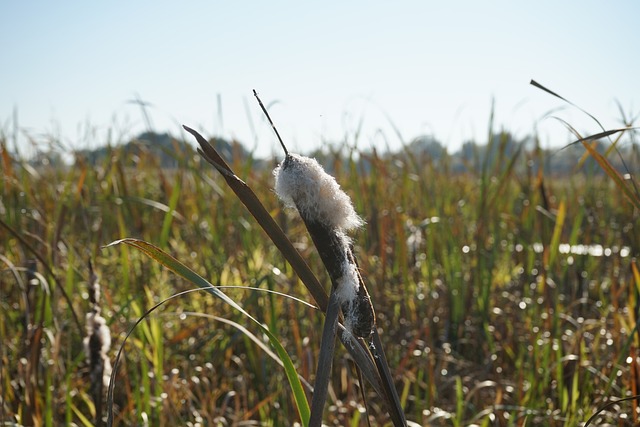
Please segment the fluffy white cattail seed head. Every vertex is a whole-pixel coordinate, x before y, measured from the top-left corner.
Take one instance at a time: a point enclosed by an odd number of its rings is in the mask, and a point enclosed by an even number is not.
[[[289,207],[296,207],[302,216],[308,220],[320,222],[331,228],[346,231],[357,228],[364,224],[363,220],[356,214],[350,198],[340,187],[335,178],[326,173],[321,165],[314,159],[290,153],[281,164],[274,170],[276,195]]]

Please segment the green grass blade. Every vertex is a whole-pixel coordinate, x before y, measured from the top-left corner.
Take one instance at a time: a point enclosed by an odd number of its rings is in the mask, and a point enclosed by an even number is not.
[[[306,396],[296,370],[290,357],[275,335],[234,301],[225,294],[199,275],[178,260],[159,248],[145,241],[137,239],[128,238],[113,242],[106,247],[109,247],[120,244],[125,244],[141,251],[146,255],[193,284],[205,290],[226,303],[238,311],[258,325],[264,334],[268,336],[270,342],[273,346],[284,365],[285,372],[294,395],[294,399],[303,425],[307,426],[309,422],[310,410]]]
[[[95,425],[83,414],[83,413],[76,405],[72,405],[71,408],[75,414],[85,427],[91,427]]]

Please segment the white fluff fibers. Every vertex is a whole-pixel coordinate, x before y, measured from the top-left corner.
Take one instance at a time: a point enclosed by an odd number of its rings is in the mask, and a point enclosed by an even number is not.
[[[296,207],[301,215],[308,220],[320,222],[333,229],[348,230],[357,228],[364,224],[363,220],[356,213],[349,197],[340,187],[335,178],[325,172],[321,165],[314,159],[290,153],[281,164],[274,170],[276,195],[289,207]]]
[[[338,280],[338,284],[335,291],[338,293],[338,299],[342,305],[346,302],[353,301],[356,299],[359,288],[359,278],[356,265],[346,262],[343,266],[343,276]]]

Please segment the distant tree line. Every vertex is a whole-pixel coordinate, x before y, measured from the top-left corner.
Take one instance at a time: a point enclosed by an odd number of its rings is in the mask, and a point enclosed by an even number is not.
[[[527,170],[537,173],[540,167],[545,174],[565,175],[581,171],[592,174],[604,173],[592,157],[585,155],[585,150],[581,143],[550,149],[542,149],[535,138],[529,137],[518,139],[508,132],[501,132],[494,135],[489,143],[481,144],[474,141],[467,141],[457,150],[452,153],[439,141],[432,136],[419,136],[395,152],[375,153],[378,157],[385,158],[393,157],[455,173],[479,173],[485,168],[493,168],[497,162],[509,162],[515,157],[515,170],[521,172]],[[74,154],[75,158],[92,165],[103,164],[107,157],[116,152],[134,163],[146,154],[156,159],[158,168],[178,168],[185,159],[198,154],[192,144],[175,138],[167,133],[145,132],[123,145],[114,146],[108,145],[93,149],[78,150]],[[625,171],[625,165],[631,173],[637,173],[640,168],[640,148],[637,143],[621,142],[612,150],[610,141],[604,139],[596,142],[597,150],[604,155],[610,149],[607,159],[620,171]],[[244,161],[251,157],[251,153],[239,142],[214,137],[209,140],[224,158]],[[55,166],[65,164],[60,152],[53,150],[37,153],[29,162],[33,165],[46,165]],[[333,150],[319,149],[310,154],[331,169],[330,158],[336,158],[344,149]],[[373,153],[364,151],[358,158],[360,170],[368,170],[371,166],[369,159]],[[252,159],[256,168],[273,166],[273,161],[269,160]]]

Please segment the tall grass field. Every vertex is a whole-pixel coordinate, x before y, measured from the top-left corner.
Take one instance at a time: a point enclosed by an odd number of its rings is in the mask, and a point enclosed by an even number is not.
[[[298,276],[221,176],[193,149],[176,142],[162,153],[153,149],[153,142],[139,143],[135,152],[114,145],[94,160],[77,151],[63,164],[16,154],[10,135],[0,138],[2,153],[0,199],[0,426],[105,425],[108,411],[117,426],[289,426],[303,423],[286,373],[264,330],[242,313],[207,292],[189,292],[171,299],[144,315],[163,300],[197,287],[138,249],[125,244],[107,245],[122,238],[133,238],[153,244],[219,288],[276,337],[290,357],[310,403],[316,372],[324,317]],[[640,154],[631,132],[605,136],[601,140],[575,144],[582,156],[564,174],[551,171],[554,153],[542,150],[535,139],[512,150],[508,134],[489,131],[489,147],[471,146],[462,164],[444,149],[438,156],[409,147],[390,154],[346,146],[316,156],[351,198],[365,225],[353,235],[358,262],[376,311],[376,324],[404,413],[413,426],[581,426],[595,414],[590,425],[632,426],[640,423],[638,400],[625,398],[640,394],[640,261],[640,213],[637,188]],[[368,382],[361,380],[349,352],[337,343],[323,418],[328,426],[392,426],[388,412]],[[280,159],[264,161],[231,149],[225,157],[235,172],[256,194],[328,291],[331,283],[301,219],[279,202],[273,190],[272,169]],[[112,338],[104,353],[113,368],[113,399],[107,400],[107,384],[101,385],[85,348],[89,320],[101,317]],[[169,167],[161,161],[168,156],[174,161]]]

